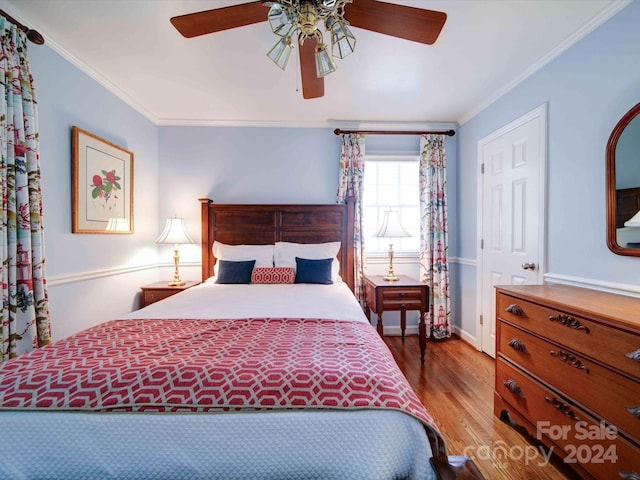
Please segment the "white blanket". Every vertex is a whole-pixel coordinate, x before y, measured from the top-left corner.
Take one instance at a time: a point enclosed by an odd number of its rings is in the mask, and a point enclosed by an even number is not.
[[[218,284],[208,281],[122,317],[123,319],[144,318],[232,319],[269,318],[322,318],[368,322],[361,307],[346,283],[342,282],[326,285],[304,284],[231,284]]]

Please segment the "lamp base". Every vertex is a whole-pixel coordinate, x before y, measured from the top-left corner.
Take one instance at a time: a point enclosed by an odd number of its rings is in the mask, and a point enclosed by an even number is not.
[[[393,282],[399,280],[399,277],[395,275],[391,274],[392,275],[385,275],[382,279],[389,282]]]
[[[176,282],[175,278],[172,282],[168,283],[168,286],[173,287],[181,286],[185,285],[185,282],[181,280],[177,280]]]

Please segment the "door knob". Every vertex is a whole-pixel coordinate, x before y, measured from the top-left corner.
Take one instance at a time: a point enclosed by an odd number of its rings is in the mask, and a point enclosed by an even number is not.
[[[522,269],[529,270],[535,270],[536,266],[537,265],[533,262],[526,262],[522,264]]]

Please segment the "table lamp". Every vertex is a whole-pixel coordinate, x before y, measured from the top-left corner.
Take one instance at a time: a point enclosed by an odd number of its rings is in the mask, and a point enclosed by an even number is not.
[[[174,275],[173,280],[167,285],[172,286],[180,286],[185,284],[185,282],[181,280],[179,273],[179,244],[190,244],[194,242],[186,230],[183,219],[175,217],[167,219],[164,229],[156,241],[156,243],[167,244],[174,244]]]
[[[395,238],[408,237],[412,236],[401,225],[397,210],[388,210],[384,212],[383,220],[374,236],[381,238]],[[393,267],[393,243],[390,241],[388,254],[389,256],[389,270],[387,275],[383,277],[384,280],[392,282],[397,280],[400,278],[394,274]]]

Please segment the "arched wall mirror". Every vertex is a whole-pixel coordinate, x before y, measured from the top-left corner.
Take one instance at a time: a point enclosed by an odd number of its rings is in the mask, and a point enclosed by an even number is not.
[[[607,241],[609,249],[618,255],[640,256],[640,102],[622,117],[611,133],[607,146],[606,156],[607,164]]]

